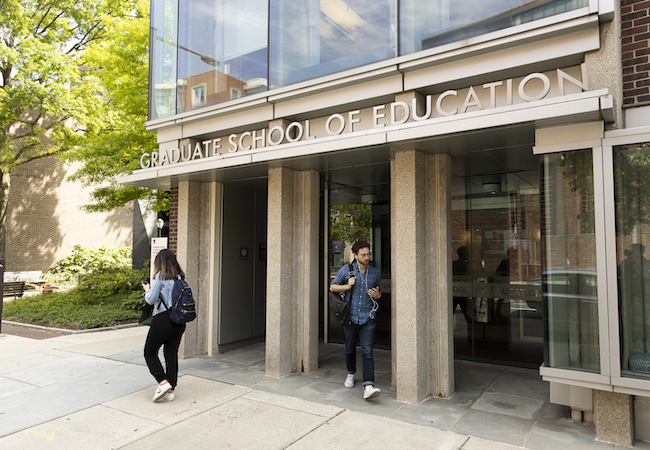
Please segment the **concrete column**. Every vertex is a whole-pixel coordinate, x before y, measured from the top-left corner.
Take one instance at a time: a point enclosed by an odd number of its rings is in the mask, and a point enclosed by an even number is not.
[[[266,356],[266,375],[280,377],[296,371],[311,371],[317,369],[318,357],[318,271],[319,181],[317,172],[298,172],[284,168],[270,168],[269,172],[268,191],[267,295]]]
[[[318,369],[319,291],[319,209],[320,203],[319,198],[320,190],[318,173],[313,171],[295,172],[294,180],[294,301],[296,306],[298,322],[296,328],[298,334],[297,362],[296,371],[309,372]]]
[[[220,307],[221,293],[220,284],[221,276],[223,208],[223,186],[220,182],[204,183],[205,194],[203,198],[208,200],[203,202],[206,207],[202,214],[204,223],[209,225],[201,229],[210,231],[206,239],[201,241],[206,242],[206,251],[202,259],[203,268],[201,280],[201,289],[206,292],[208,307],[204,314],[206,318],[206,349],[208,355],[217,355],[219,351],[218,339],[220,328]]]
[[[393,350],[395,365],[395,382],[398,400],[417,404],[432,395],[447,397],[453,393],[453,343],[450,326],[451,314],[450,306],[451,294],[448,279],[451,272],[450,219],[450,157],[446,155],[425,155],[417,151],[396,152],[391,179],[394,194],[392,211],[394,259],[392,263],[394,327],[395,346]]]
[[[444,154],[426,156],[427,186],[427,258],[427,295],[431,300],[430,310],[431,318],[431,366],[430,371],[431,395],[448,398],[455,391],[454,376],[454,365],[452,291],[451,277],[452,273],[451,218],[451,156]]]
[[[206,238],[206,234],[201,233],[204,214],[206,207],[204,203],[204,187],[201,183],[193,181],[181,181],[178,186],[178,200],[177,247],[176,255],[179,263],[185,272],[187,280],[190,285],[197,304],[197,320],[187,324],[179,352],[179,357],[183,359],[206,353],[206,335],[210,316],[204,312],[209,311],[207,295],[207,289],[203,289],[201,280],[205,280],[206,274],[201,272],[206,268],[202,265],[201,255],[205,253],[203,242]]]
[[[599,441],[608,442],[628,447],[632,447],[634,436],[634,432],[633,397],[630,395],[596,390],[594,393],[594,413],[596,436]]]

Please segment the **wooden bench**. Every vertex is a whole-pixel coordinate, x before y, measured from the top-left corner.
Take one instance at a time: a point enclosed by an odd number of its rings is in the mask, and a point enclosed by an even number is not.
[[[13,296],[15,300],[15,298],[19,297],[23,297],[24,292],[25,288],[25,281],[5,281],[3,287],[3,297]]]

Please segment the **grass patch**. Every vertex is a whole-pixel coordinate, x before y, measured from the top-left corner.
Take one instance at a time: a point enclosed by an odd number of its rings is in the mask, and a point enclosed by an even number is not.
[[[81,276],[77,286],[66,292],[52,292],[13,300],[4,304],[3,319],[13,321],[67,329],[91,329],[137,322],[140,317],[144,301],[139,280],[148,278],[148,271],[138,271],[128,268],[117,268],[98,273]]]

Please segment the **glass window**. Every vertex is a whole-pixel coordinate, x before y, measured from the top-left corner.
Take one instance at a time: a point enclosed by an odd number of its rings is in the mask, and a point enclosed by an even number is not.
[[[590,149],[543,156],[542,193],[542,227],[543,261],[542,286],[547,315],[546,363],[549,367],[599,372],[600,368],[597,294],[595,221],[593,201],[593,157]]]
[[[149,115],[151,120],[175,114],[176,110],[176,77],[177,49],[175,43],[177,31],[176,23],[177,15],[177,0],[152,0],[151,7],[150,56]]]
[[[396,57],[396,0],[271,0],[270,86],[275,87],[283,86]]]
[[[178,95],[177,106],[178,112],[186,111],[196,107],[213,104],[267,90],[267,26],[268,8],[266,0],[180,0],[178,51]],[[196,88],[204,85],[204,102],[196,102],[195,94]]]
[[[622,146],[614,149],[615,198],[616,210],[616,231],[621,348],[621,369],[624,376],[639,378],[650,378],[650,261],[646,254],[646,247],[650,242],[650,143],[639,145]]]
[[[206,83],[198,86],[194,86],[192,89],[192,105],[197,106],[206,103]]]
[[[481,0],[437,0],[422,2],[415,0],[400,0],[400,53],[404,55],[426,49],[540,19],[583,7],[588,6],[588,0],[552,0],[548,1],[504,0],[485,1]]]

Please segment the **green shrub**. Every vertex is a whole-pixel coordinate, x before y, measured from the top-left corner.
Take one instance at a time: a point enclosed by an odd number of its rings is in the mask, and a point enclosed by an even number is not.
[[[118,268],[127,268],[131,267],[131,257],[132,251],[131,247],[112,248],[105,246],[97,248],[83,247],[76,245],[73,249],[71,255],[58,261],[55,265],[50,268],[44,278],[48,281],[54,283],[75,283],[81,275],[92,273],[102,273],[108,270]]]
[[[135,322],[139,319],[144,302],[140,280],[149,279],[149,269],[134,270],[129,267],[106,268],[96,272],[80,276],[79,285],[65,292],[44,293],[36,296],[25,297],[5,303],[3,314],[4,319],[64,328],[83,329],[102,327]]]
[[[97,273],[92,273],[80,276],[77,288],[81,293],[86,295],[90,303],[96,303],[91,299],[102,298],[118,294],[128,295],[131,291],[137,291],[142,292],[141,280],[149,279],[149,273],[148,269],[136,270],[129,268],[113,268]]]
[[[120,296],[105,297],[101,303],[80,306],[79,292],[60,292],[46,293],[30,297],[25,297],[8,302],[4,306],[3,319],[63,328],[80,329],[86,329],[109,326],[120,324],[137,322],[141,312],[123,308],[124,297]]]

